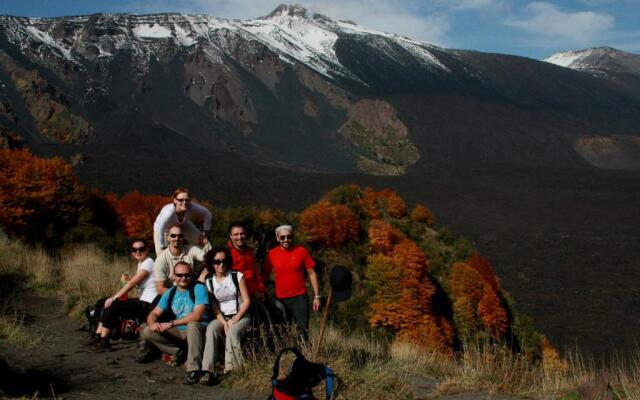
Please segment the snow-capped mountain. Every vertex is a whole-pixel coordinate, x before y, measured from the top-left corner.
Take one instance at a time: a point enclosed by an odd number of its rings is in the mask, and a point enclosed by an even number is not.
[[[0,17],[0,143],[23,143],[44,153],[81,152],[84,169],[105,167],[104,154],[128,166],[135,157],[159,168],[158,154],[176,156],[170,149],[186,149],[188,162],[210,168],[209,150],[217,153],[215,168],[238,157],[249,163],[311,171],[356,172],[379,175],[399,175],[425,164],[516,164],[583,168],[589,164],[607,168],[636,168],[635,155],[625,155],[623,163],[593,160],[604,140],[581,140],[591,135],[626,135],[625,143],[634,143],[640,118],[640,94],[614,82],[522,57],[445,49],[401,36],[371,30],[349,21],[335,20],[294,5],[281,5],[265,17],[248,20],[228,20],[205,15],[161,14],[148,15],[110,14],[56,18]],[[620,147],[614,137],[607,160],[615,159]]]
[[[569,51],[554,54],[544,60],[544,61],[568,68],[604,76],[623,74],[634,75],[640,77],[640,55],[633,54],[609,47],[599,47],[576,51]]]
[[[334,21],[320,14],[312,13],[300,6],[281,5],[266,17],[248,20],[229,20],[203,15],[164,14],[148,15],[98,15],[56,19],[0,17],[0,23],[6,27],[7,40],[27,51],[43,46],[61,57],[80,64],[83,58],[113,58],[118,51],[132,50],[143,62],[169,45],[179,48],[188,48],[198,45],[207,48],[207,56],[213,62],[220,62],[223,57],[232,55],[234,41],[240,40],[262,44],[277,54],[281,60],[290,64],[299,62],[328,77],[340,76],[357,79],[352,73],[341,64],[335,52],[335,46],[340,36],[348,35],[359,36],[366,35],[381,52],[388,52],[389,57],[395,57],[392,46],[399,46],[425,66],[446,71],[447,69],[430,50],[437,47],[401,36],[370,30],[351,22]]]

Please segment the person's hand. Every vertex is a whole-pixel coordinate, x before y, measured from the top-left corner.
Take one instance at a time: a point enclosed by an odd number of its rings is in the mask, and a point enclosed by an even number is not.
[[[230,328],[230,323],[229,325],[230,320],[228,321],[224,321],[223,326],[225,334],[226,335],[227,335]]]
[[[150,325],[150,329],[154,332],[162,332],[162,327],[160,323],[156,322]]]
[[[236,322],[235,317],[230,319],[227,322],[227,329],[231,329],[231,328],[235,322]],[[225,332],[226,334],[226,331]]]
[[[109,308],[113,302],[114,301],[114,297],[110,297],[105,301],[104,305],[104,309]]]
[[[199,247],[202,247],[208,244],[208,238],[206,234],[202,233],[199,237],[198,241]]]
[[[315,296],[312,304],[312,308],[314,312],[317,312],[320,308],[321,305],[320,298],[316,297]]]
[[[172,324],[169,322],[163,322],[165,323],[160,323],[160,328],[159,332],[164,332],[168,330],[172,327]]]

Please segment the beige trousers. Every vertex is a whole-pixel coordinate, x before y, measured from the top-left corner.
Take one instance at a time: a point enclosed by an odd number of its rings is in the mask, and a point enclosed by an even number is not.
[[[193,321],[188,323],[186,330],[179,330],[176,326],[162,333],[154,332],[147,325],[143,332],[143,338],[158,348],[162,352],[175,355],[183,345],[186,340],[188,352],[185,366],[187,371],[200,371],[203,358],[204,343],[205,345],[204,335],[206,327],[200,322]]]
[[[242,337],[249,325],[250,321],[249,316],[245,316],[232,325],[226,337],[223,326],[218,320],[211,321],[206,330],[206,340],[203,358],[202,369],[206,371],[214,372],[214,365],[218,362],[222,343],[224,338],[225,361],[224,372],[244,367],[244,361],[241,345]]]

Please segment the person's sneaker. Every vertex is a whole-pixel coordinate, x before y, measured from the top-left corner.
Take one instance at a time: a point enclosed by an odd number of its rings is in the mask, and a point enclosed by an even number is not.
[[[143,350],[139,355],[135,357],[134,361],[138,363],[142,363],[142,364],[151,362],[158,358],[158,352],[152,348],[148,346],[143,349]]]
[[[92,352],[107,352],[112,350],[111,345],[109,339],[105,338],[101,338],[93,344],[87,347],[87,351],[88,350]]]
[[[179,366],[180,364],[183,360],[183,353],[184,355],[183,349],[180,348],[175,354],[164,354],[163,357],[163,361],[164,361],[166,365],[173,368]]]
[[[217,383],[217,381],[216,377],[212,373],[208,371],[204,371],[200,377],[199,382],[200,384],[208,386],[211,386]]]
[[[198,382],[199,380],[200,371],[190,371],[188,372],[187,372],[183,380],[183,384],[188,385],[192,385]]]

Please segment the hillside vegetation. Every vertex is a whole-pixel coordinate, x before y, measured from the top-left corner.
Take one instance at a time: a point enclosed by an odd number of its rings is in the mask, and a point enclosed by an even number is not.
[[[410,207],[394,192],[347,185],[333,189],[300,213],[251,207],[218,209],[201,199],[214,213],[213,244],[224,243],[230,222],[244,222],[250,232],[267,234],[277,224],[290,223],[297,227],[297,240],[309,248],[317,262],[322,288],[326,290],[328,273],[334,265],[344,265],[354,273],[354,296],[331,309],[329,335],[320,355],[343,380],[343,398],[408,398],[412,381],[418,376],[437,377],[438,383],[431,395],[485,389],[535,397],[556,397],[571,393],[578,385],[602,372],[576,358],[563,359],[544,336],[534,330],[531,321],[518,313],[488,261],[477,252],[468,240],[454,235],[445,226],[437,229],[430,208],[420,204]],[[39,341],[22,325],[20,294],[27,289],[63,292],[70,313],[78,317],[85,306],[114,291],[120,274],[133,268],[124,255],[127,237],[151,237],[152,223],[159,210],[170,198],[133,192],[120,196],[89,191],[79,184],[70,166],[61,159],[39,159],[25,150],[0,150],[0,225],[15,240],[1,244],[0,275],[3,281],[0,337],[14,345],[31,346]],[[257,345],[251,351],[253,361],[245,373],[229,383],[240,388],[267,391],[273,352]],[[620,398],[635,398],[639,393],[637,377],[620,369],[608,373]],[[298,344],[286,338],[278,346]],[[311,347],[304,349],[309,355],[317,338],[312,336]]]

